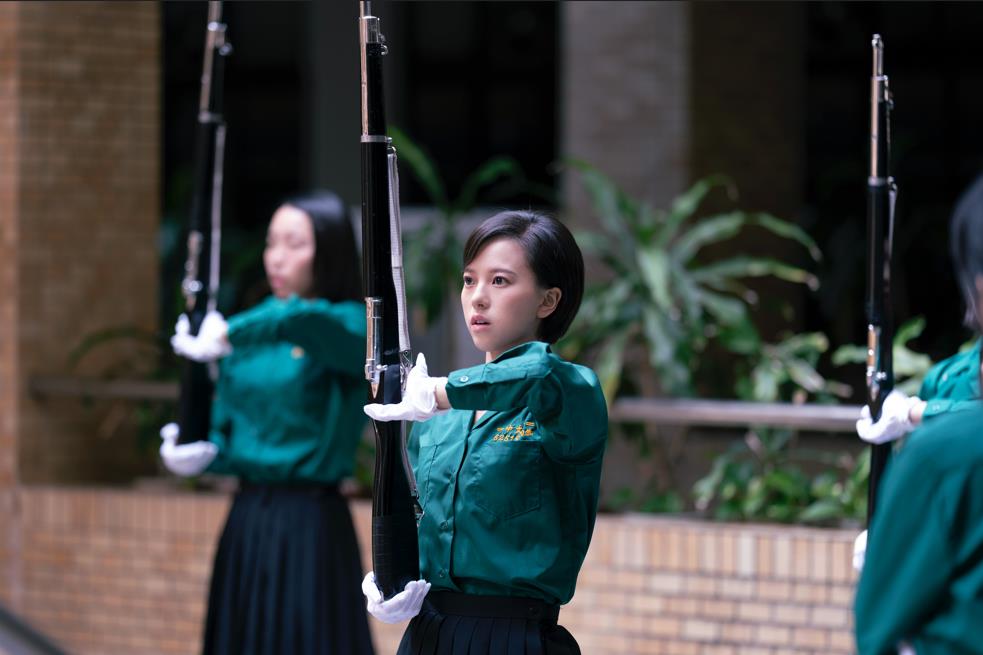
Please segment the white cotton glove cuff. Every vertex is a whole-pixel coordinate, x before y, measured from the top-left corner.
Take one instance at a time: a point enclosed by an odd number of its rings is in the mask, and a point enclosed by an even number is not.
[[[176,423],[169,423],[160,430],[162,441],[160,449],[160,456],[166,468],[174,474],[185,477],[198,475],[205,471],[217,455],[218,451],[217,445],[209,441],[198,441],[186,444],[176,444],[180,432],[179,427]]]
[[[861,439],[868,443],[875,444],[887,443],[903,436],[915,428],[910,419],[910,413],[913,407],[917,406],[921,401],[917,396],[909,397],[899,390],[892,390],[885,399],[882,406],[880,419],[876,423],[872,421],[869,406],[864,406],[861,411],[861,417],[856,424],[856,430]]]
[[[203,363],[211,362],[231,354],[232,348],[227,339],[228,324],[220,312],[213,310],[208,312],[202,322],[197,335],[190,335],[190,323],[185,313],[180,316],[175,326],[175,333],[171,340],[171,345],[175,353],[190,360]]]
[[[416,364],[411,370],[407,377],[406,387],[401,402],[393,404],[369,404],[364,407],[365,413],[375,421],[411,421],[418,422],[425,421],[438,414],[449,411],[438,409],[435,391],[438,385],[447,383],[447,377],[429,377],[425,356],[420,352]]]
[[[388,600],[384,600],[383,596],[376,583],[374,572],[370,571],[362,581],[362,590],[367,599],[367,610],[372,616],[385,623],[397,623],[412,618],[418,614],[425,598],[432,585],[422,579],[408,582],[403,590]]]
[[[858,573],[862,571],[865,561],[865,556],[868,532],[866,529],[856,537],[854,542],[852,563],[854,570]]]

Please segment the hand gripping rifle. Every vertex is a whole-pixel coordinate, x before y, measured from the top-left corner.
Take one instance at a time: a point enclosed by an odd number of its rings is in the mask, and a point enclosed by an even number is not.
[[[868,253],[867,264],[866,311],[868,326],[866,376],[867,404],[874,422],[880,418],[883,402],[894,386],[892,354],[893,328],[890,295],[890,275],[895,203],[897,188],[890,171],[890,112],[893,106],[893,100],[883,68],[883,40],[876,34],[872,38],[873,70],[871,81],[870,163],[867,194],[867,233]],[[891,443],[872,445],[868,495],[868,524],[874,514],[879,482],[891,452]]]
[[[381,57],[388,53],[378,17],[371,15],[371,3],[363,0],[360,4],[359,28],[361,63],[361,147],[363,271],[367,327],[366,377],[370,384],[370,400],[375,403],[390,404],[400,402],[411,357],[405,308],[396,152],[386,134]],[[376,450],[373,497],[372,556],[376,582],[386,599],[403,590],[407,582],[419,578],[419,559],[416,528],[418,515],[415,481],[406,456],[405,428],[402,422],[375,422]]]
[[[215,309],[218,291],[224,145],[226,128],[223,117],[222,84],[225,58],[232,50],[225,37],[226,25],[221,22],[222,1],[209,2],[196,140],[195,185],[191,207],[184,278],[181,285],[191,334],[197,334],[207,312]],[[215,366],[186,360],[182,362],[179,407],[180,444],[208,438],[215,371]]]

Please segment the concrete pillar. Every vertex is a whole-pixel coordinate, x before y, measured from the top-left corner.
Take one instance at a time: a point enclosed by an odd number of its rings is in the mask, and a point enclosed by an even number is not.
[[[691,119],[689,87],[691,83],[690,36],[691,9],[688,3],[628,2],[566,2],[561,5],[562,77],[562,156],[583,159],[603,170],[630,194],[663,207],[687,186],[690,166]],[[589,207],[575,175],[564,181],[564,203],[573,209],[576,222],[587,219]]]

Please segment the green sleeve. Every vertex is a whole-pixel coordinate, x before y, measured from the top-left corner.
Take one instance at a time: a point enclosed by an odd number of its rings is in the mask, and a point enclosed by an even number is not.
[[[860,655],[895,655],[897,642],[910,637],[944,601],[954,556],[948,536],[952,518],[954,500],[958,500],[961,481],[957,476],[932,474],[926,471],[925,448],[911,450],[910,446],[898,456],[887,472],[882,486],[880,502],[869,535],[866,559],[855,598],[857,642]]]
[[[945,361],[943,361],[930,368],[925,377],[919,390],[918,397],[923,400],[927,401],[939,395],[938,386],[939,380],[944,367]]]
[[[355,302],[333,303],[323,299],[307,300],[294,296],[287,300],[271,302],[254,310],[230,318],[228,322],[228,336],[233,348],[249,345],[285,341],[302,347],[308,355],[339,372],[357,375],[361,373],[364,363],[365,337],[365,325],[364,310]]]
[[[224,475],[231,475],[235,473],[232,469],[227,459],[227,447],[231,432],[231,418],[224,399],[225,395],[220,377],[212,404],[211,425],[209,438],[218,448],[217,456],[207,468],[207,472]]]
[[[425,424],[421,423],[410,423],[408,426],[409,432],[406,443],[407,455],[411,469],[415,472],[417,470],[417,466],[419,451],[419,438],[420,434],[425,428]]]
[[[928,400],[923,415],[923,421],[944,414],[969,410],[979,405],[979,399],[938,399],[934,400]]]
[[[543,446],[551,457],[558,460],[575,460],[599,456],[597,444],[603,444],[607,435],[607,407],[596,376],[588,369],[565,362],[547,352],[544,347],[534,347],[515,357],[456,371],[449,375],[446,389],[451,406],[460,409],[503,411],[526,407],[546,430]]]

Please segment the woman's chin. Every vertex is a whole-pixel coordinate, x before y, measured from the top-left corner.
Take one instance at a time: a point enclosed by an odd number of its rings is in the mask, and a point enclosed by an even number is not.
[[[470,334],[472,342],[476,349],[481,351],[485,351],[484,344],[485,340],[479,335]]]
[[[497,346],[496,340],[489,335],[484,333],[471,333],[472,342],[477,350],[487,353],[495,350]]]

